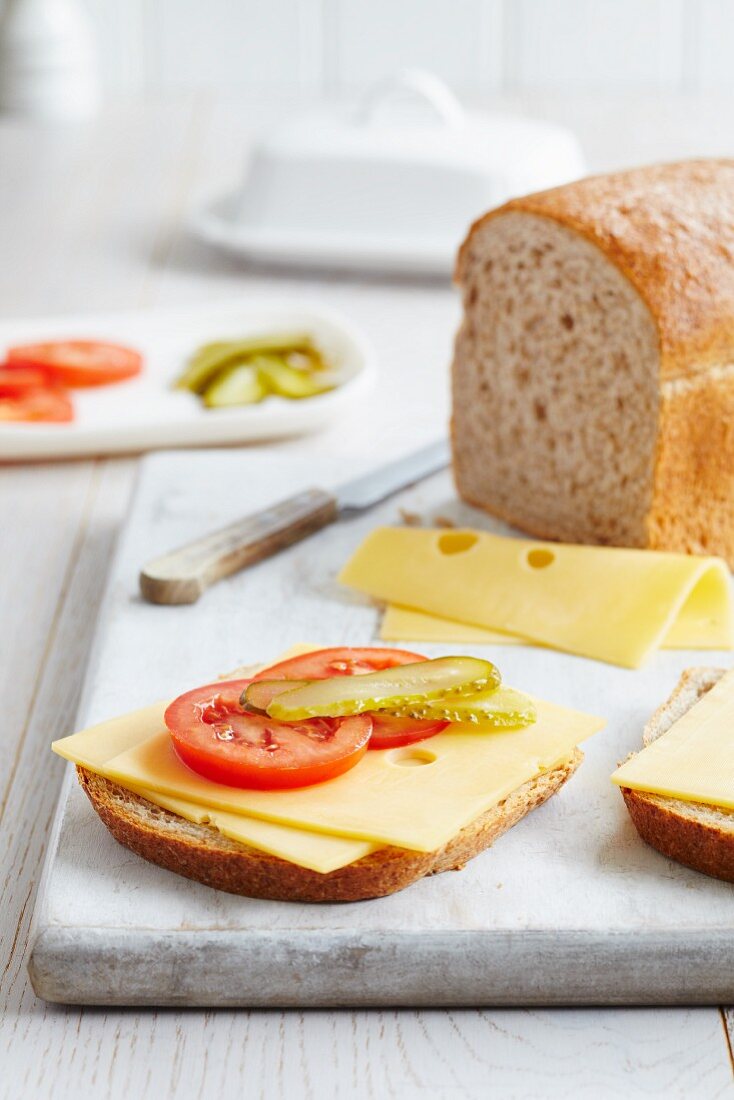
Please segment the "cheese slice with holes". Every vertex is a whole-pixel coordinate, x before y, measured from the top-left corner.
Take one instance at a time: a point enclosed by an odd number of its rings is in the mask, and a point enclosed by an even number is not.
[[[126,788],[188,821],[198,824],[210,824],[230,839],[320,873],[327,873],[349,864],[375,851],[378,846],[370,842],[322,834],[309,833],[304,830],[224,811],[218,808],[156,790],[155,776],[146,775],[123,783]],[[100,724],[55,742],[52,747],[60,755],[94,773],[104,775],[107,762],[159,735],[169,740],[163,719],[167,703],[161,702]]]
[[[562,650],[632,668],[638,667],[662,644],[698,648],[732,648],[734,633],[729,571],[721,559],[642,550],[536,542],[467,530],[405,528],[377,528],[361,545],[339,575],[341,582],[379,599],[443,619],[510,634]]]
[[[120,718],[55,742],[53,751],[150,798],[179,799],[200,807],[217,824],[219,813],[242,816],[242,837],[252,837],[258,823],[254,819],[289,827],[303,847],[295,850],[296,838],[284,838],[278,852],[296,862],[314,867],[316,847],[325,841],[347,843],[346,838],[371,845],[390,845],[427,852],[441,847],[467,825],[528,780],[568,760],[577,745],[604,726],[600,719],[537,700],[538,721],[526,729],[498,731],[482,726],[457,724],[423,743],[391,750],[371,750],[350,772],[317,786],[287,791],[252,791],[216,784],[189,770],[176,756],[169,734],[159,729],[151,734],[151,723],[160,723],[163,705]]]
[[[542,647],[543,643],[535,642],[531,639],[464,623],[393,604],[388,604],[385,609],[380,628],[380,639],[387,641],[405,641],[453,644],[530,645]],[[710,645],[703,645],[699,634],[696,645],[692,644],[693,635],[688,622],[690,600],[684,606],[662,643],[662,648],[719,648],[717,637],[713,633]],[[722,644],[720,648],[728,648]]]
[[[734,669],[724,676],[663,734],[620,766],[612,777],[612,781],[620,786],[734,810]]]
[[[429,614],[429,613],[389,603],[385,608],[380,628],[380,638],[385,641],[411,641],[440,643],[516,645],[525,644],[534,644],[529,639]]]

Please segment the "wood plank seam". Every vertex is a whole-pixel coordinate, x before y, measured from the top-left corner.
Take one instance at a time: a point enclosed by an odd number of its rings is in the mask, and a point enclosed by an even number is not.
[[[88,485],[78,527],[68,558],[54,614],[34,679],[33,699],[35,699],[48,658],[54,644],[63,607],[87,531],[93,505],[99,487],[99,460],[95,460]],[[0,825],[1,825],[14,782],[28,729],[33,716],[34,704],[30,708],[15,750],[6,785],[0,804]]]
[[[734,1080],[734,1009],[723,1007],[719,1009],[721,1017],[726,1045],[733,1078]]]

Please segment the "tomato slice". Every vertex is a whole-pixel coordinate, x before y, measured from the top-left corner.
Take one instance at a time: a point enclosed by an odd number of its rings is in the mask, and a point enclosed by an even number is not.
[[[337,647],[318,650],[300,655],[277,664],[257,674],[253,679],[323,679],[338,676],[358,675],[425,660],[423,656],[409,651],[379,647]],[[447,721],[400,718],[372,713],[373,728],[369,744],[370,749],[382,749],[403,746],[425,739],[440,732],[449,725]]]
[[[238,680],[205,685],[179,697],[167,707],[164,719],[177,753],[184,763],[198,773],[215,782],[241,788],[274,789],[305,787],[332,779],[354,767],[365,753],[372,729],[372,716],[362,715],[345,719],[313,719],[296,723],[283,723],[244,711],[239,702],[240,695],[251,680]]]
[[[50,376],[49,372],[41,369],[16,365],[6,366],[0,364],[0,396],[16,396],[31,389],[45,388],[50,382]]]
[[[57,382],[72,387],[86,387],[118,382],[135,376],[142,371],[143,358],[137,351],[117,344],[90,340],[64,340],[17,346],[9,349],[7,355],[8,363],[44,369],[48,370]]]
[[[380,715],[375,713],[371,715],[373,722],[373,730],[369,744],[369,749],[385,749],[399,747],[427,739],[441,732],[449,725],[448,721],[431,719],[423,720],[400,718],[387,715]]]
[[[426,660],[423,656],[405,650],[377,647],[333,647],[308,652],[281,662],[257,674],[253,679],[323,679],[340,676],[348,676],[374,672],[401,665]]]
[[[74,415],[73,405],[67,393],[63,389],[57,388],[45,387],[26,390],[15,394],[0,394],[0,422],[70,422]]]

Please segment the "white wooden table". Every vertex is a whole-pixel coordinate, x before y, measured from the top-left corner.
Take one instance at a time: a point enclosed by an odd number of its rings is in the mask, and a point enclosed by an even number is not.
[[[732,1094],[733,1017],[715,1009],[288,1012],[67,1010],[35,1000],[25,970],[29,921],[63,768],[47,744],[72,728],[105,576],[135,478],[135,459],[0,468],[0,696],[3,700],[0,807],[0,1096],[219,1097],[460,1097],[615,1096],[718,1097]],[[445,368],[457,303],[444,285],[257,271],[218,257],[187,239],[181,224],[190,205],[232,184],[240,169],[248,132],[272,111],[257,104],[212,103],[203,98],[173,104],[118,106],[86,129],[42,131],[0,122],[0,308],[4,316],[179,303],[224,297],[282,293],[327,301],[371,331],[382,365],[384,386],[362,413],[311,442],[280,444],[300,460],[313,447],[330,449],[340,470],[372,448],[376,459],[432,437],[442,428],[447,413]],[[530,105],[541,113],[577,124],[594,168],[685,154],[733,153],[727,132],[730,108],[726,103],[545,102]]]

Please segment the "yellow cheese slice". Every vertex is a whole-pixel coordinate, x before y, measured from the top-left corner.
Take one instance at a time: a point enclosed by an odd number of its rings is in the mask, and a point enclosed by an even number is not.
[[[734,810],[734,670],[727,673],[687,712],[671,726],[669,730],[623,764],[612,776],[612,781],[618,785],[689,801],[695,801]]]
[[[467,530],[378,528],[365,540],[341,572],[339,580],[376,598],[446,619],[521,636],[555,648],[631,668],[639,667],[662,642],[689,648],[732,648],[734,632],[729,572],[722,559],[641,550],[542,543]]]
[[[543,643],[535,642],[528,638],[479,627],[393,604],[388,604],[385,609],[380,629],[380,639],[387,641],[418,641],[451,644],[531,645],[543,647]],[[710,644],[703,644],[700,632],[696,633],[696,623],[690,621],[692,612],[695,612],[695,600],[687,600],[662,643],[662,648],[718,648],[716,635],[712,634]]]
[[[388,604],[385,609],[380,628],[380,639],[387,641],[416,641],[442,643],[491,644],[511,645],[534,644],[529,639],[432,615],[426,612],[404,607],[394,604]]]
[[[127,788],[187,820],[199,824],[210,824],[231,839],[320,873],[328,873],[351,863],[376,850],[377,846],[369,842],[314,833],[238,814],[229,814],[211,806],[163,794],[155,788],[155,783],[123,782]],[[167,702],[161,702],[84,730],[56,742],[51,746],[59,755],[96,773],[104,775],[107,762],[158,735],[168,738],[163,720]]]
[[[354,769],[327,783],[292,791],[250,791],[224,786],[200,777],[181,763],[166,732],[159,732],[128,747],[121,747],[120,726],[133,720],[140,731],[139,719],[133,715],[54,743],[54,751],[132,789],[141,789],[204,806],[210,815],[212,810],[251,817],[329,835],[321,839],[348,838],[424,851],[437,850],[465,826],[526,781],[568,759],[577,744],[603,727],[603,721],[553,704],[537,701],[538,721],[523,730],[489,731],[487,726],[457,725],[423,743],[391,750],[369,751]],[[107,753],[107,745],[118,754]]]
[[[191,822],[210,825],[230,839],[324,875],[354,862],[379,849],[380,845],[349,838],[315,833],[263,820],[225,812],[178,798],[167,796],[147,788],[135,788],[131,786],[132,790],[154,803]]]

